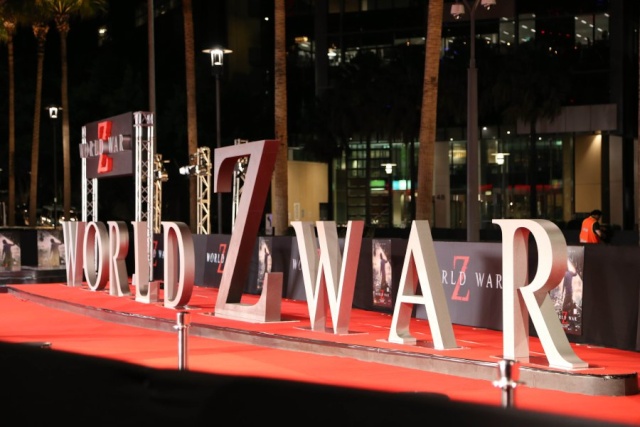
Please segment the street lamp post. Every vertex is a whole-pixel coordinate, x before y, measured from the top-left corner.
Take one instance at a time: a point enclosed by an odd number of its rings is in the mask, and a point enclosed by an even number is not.
[[[63,108],[56,106],[47,106],[47,110],[52,124],[53,161],[53,209],[52,213],[53,217],[53,227],[56,228],[58,223],[57,198],[57,156],[56,125],[59,111]]]
[[[507,163],[508,157],[511,153],[501,152],[494,153],[496,164],[500,166],[501,176],[501,206],[500,213],[502,218],[507,218],[507,210],[506,183]]]
[[[475,60],[475,14],[479,4],[488,9],[496,4],[496,0],[462,0],[463,4],[456,1],[451,8],[451,14],[457,19],[465,13],[465,6],[470,12],[470,47],[467,92],[467,241],[476,242],[480,240],[479,232],[480,226],[480,207],[478,203],[479,195],[479,160],[478,119],[477,72]]]
[[[216,105],[216,147],[221,148],[221,126],[220,91],[220,77],[222,76],[224,67],[224,55],[232,52],[231,50],[220,47],[212,47],[214,48],[204,50],[204,52],[210,54],[211,59],[212,73],[215,77]],[[218,233],[222,234],[222,210],[221,193],[217,192],[217,221]]]
[[[393,168],[397,166],[395,163],[384,163],[380,165],[383,166],[387,175],[387,180],[386,187],[387,185],[388,207],[388,227],[391,228],[393,227]]]

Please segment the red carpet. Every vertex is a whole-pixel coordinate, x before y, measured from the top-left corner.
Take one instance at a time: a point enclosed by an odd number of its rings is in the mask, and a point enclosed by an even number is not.
[[[4,342],[25,343],[51,342],[51,349],[112,359],[154,368],[175,369],[178,365],[178,338],[170,325],[176,320],[177,312],[158,304],[142,304],[129,297],[120,298],[82,288],[71,288],[61,284],[41,285],[10,285],[8,293],[0,293],[0,337]],[[502,392],[485,379],[472,379],[351,358],[347,356],[329,356],[300,351],[289,351],[244,343],[203,337],[193,334],[188,337],[188,370],[200,372],[280,379],[384,391],[442,393],[457,401],[499,406]],[[192,327],[209,324],[221,327],[268,335],[280,335],[299,340],[329,340],[355,347],[376,345],[383,351],[430,353],[436,351],[427,347],[403,346],[385,342],[391,322],[390,315],[353,310],[351,321],[353,333],[343,336],[309,331],[306,303],[283,300],[282,322],[261,325],[212,317],[216,289],[197,288],[188,308],[192,319]],[[515,389],[515,408],[615,423],[640,425],[640,395],[616,396],[596,396],[536,388],[523,383]],[[455,326],[456,338],[461,348],[452,356],[496,362],[499,358],[502,337],[500,332]],[[628,372],[639,372],[640,358],[637,353],[612,349],[577,346],[575,352],[592,366],[592,373],[612,375]],[[127,313],[140,319],[151,318],[167,319],[168,332],[99,320],[104,313]],[[416,320],[411,332],[429,341],[428,322]],[[537,339],[531,338],[531,352],[542,352]],[[44,299],[38,303],[28,300],[23,292]],[[254,296],[246,296],[250,302]]]

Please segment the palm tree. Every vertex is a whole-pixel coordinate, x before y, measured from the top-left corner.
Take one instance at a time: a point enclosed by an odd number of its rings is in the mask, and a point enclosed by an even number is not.
[[[70,17],[77,16],[81,18],[86,18],[94,16],[99,13],[106,12],[108,5],[107,0],[37,0],[39,5],[43,7],[53,16],[56,28],[60,35],[61,75],[62,132],[63,166],[64,171],[63,182],[63,199],[64,217],[69,219],[71,207],[71,186],[70,153],[69,109],[68,88],[67,49],[67,39],[70,28]]]
[[[275,57],[274,74],[275,82],[274,93],[275,127],[275,136],[280,145],[272,181],[272,223],[275,229],[275,235],[286,235],[289,226],[288,217],[288,174],[287,107],[287,85],[286,62],[285,0],[275,0],[274,22],[275,42]]]
[[[51,17],[46,15],[46,9],[35,7],[35,1],[26,3],[31,7],[25,14],[25,18],[32,22],[32,30],[37,42],[37,67],[33,125],[30,184],[29,201],[29,225],[36,226],[36,217],[38,185],[39,146],[40,144],[40,119],[42,115],[42,103],[41,105],[42,93],[43,67],[45,52],[45,44],[49,28],[48,22]],[[57,188],[54,188],[54,200],[57,196]]]
[[[190,155],[196,153],[198,146],[197,121],[196,112],[196,89],[195,66],[194,43],[194,34],[192,10],[192,0],[182,0],[183,10],[184,34],[186,77],[187,124],[188,152]],[[190,207],[190,228],[194,234],[197,230],[197,177],[191,176],[189,181]]]
[[[422,107],[419,137],[418,170],[418,189],[421,195],[416,200],[416,220],[430,220],[431,214],[434,173],[438,86],[443,8],[443,0],[430,0],[428,6],[427,38],[425,45],[425,57]]]
[[[15,96],[14,61],[14,46],[13,39],[17,30],[18,10],[20,2],[8,0],[0,0],[0,13],[4,31],[6,36],[6,40],[8,56],[9,98],[9,140],[8,163],[8,225],[11,226],[15,225],[16,204],[15,201]]]

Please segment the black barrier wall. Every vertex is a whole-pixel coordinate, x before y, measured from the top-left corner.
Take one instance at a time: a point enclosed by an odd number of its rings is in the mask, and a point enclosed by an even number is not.
[[[640,351],[640,318],[638,308],[640,304],[640,246],[585,245],[582,305],[582,332],[578,335],[567,335],[571,342],[603,346],[627,350]],[[448,301],[452,323],[498,330],[502,330],[501,242],[441,242],[434,242],[443,284]],[[392,314],[406,252],[407,240],[390,238],[388,260],[392,273],[391,290],[392,304],[388,307],[374,304],[374,266],[372,262],[372,245],[374,239],[364,238],[362,243],[353,302],[355,308]],[[298,300],[306,300],[296,237],[284,236],[280,237],[268,237],[271,248],[270,271],[283,273],[283,297]],[[196,258],[196,285],[218,287],[224,266],[224,256],[229,235],[194,236]],[[245,289],[247,293],[259,294],[260,259],[256,243]],[[536,249],[529,250],[530,275],[535,274],[537,258]],[[414,311],[415,317],[426,318],[424,307],[417,307]],[[463,268],[466,278],[464,284],[459,283]],[[535,328],[531,326],[531,335],[536,336]],[[156,268],[162,268],[161,259]]]
[[[640,248],[637,244],[637,233],[619,231],[612,235],[619,241],[636,244],[584,245],[584,262],[582,308],[582,330],[580,335],[567,335],[571,342],[589,344],[628,350],[640,351]],[[497,277],[501,274],[501,242],[472,243],[453,241],[434,241],[453,323],[501,330],[501,287]],[[354,308],[392,313],[406,251],[407,240],[402,238],[389,238],[388,261],[392,272],[390,285],[391,303],[388,307],[373,304],[374,270],[372,262],[372,244],[375,239],[364,238],[362,244],[353,303]],[[283,297],[298,300],[306,300],[296,238],[292,236],[268,237],[270,260],[268,266],[270,271],[283,273]],[[230,235],[194,235],[196,266],[195,285],[218,287],[222,273]],[[247,293],[260,294],[259,277],[265,273],[260,264],[259,238],[256,242],[245,289]],[[35,230],[11,229],[21,233],[20,239],[23,253],[23,265],[37,265]],[[162,235],[156,235],[155,278],[163,278],[163,262]],[[454,299],[454,290],[461,263],[467,258],[466,272],[468,282],[457,290]],[[130,246],[127,262],[128,271],[133,273],[133,248]],[[537,253],[530,250],[530,271],[535,272]],[[424,310],[418,308],[413,315],[423,316]],[[567,245],[576,245],[571,237],[567,235]],[[483,285],[477,286],[479,279]],[[536,333],[532,326],[532,336]]]
[[[624,247],[605,245],[585,245],[584,274],[583,320],[584,330],[579,342],[630,350],[640,351],[640,321],[638,308],[640,304],[640,247]]]

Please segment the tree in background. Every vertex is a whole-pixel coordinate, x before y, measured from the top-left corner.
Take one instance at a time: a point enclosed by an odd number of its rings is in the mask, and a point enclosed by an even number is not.
[[[107,0],[39,0],[39,6],[43,7],[53,16],[56,28],[60,35],[61,75],[62,135],[63,163],[63,198],[64,218],[69,218],[71,209],[71,177],[69,111],[68,80],[67,47],[67,39],[70,28],[70,18],[76,16],[83,18],[88,18],[107,11],[108,5]]]
[[[17,29],[20,1],[2,0],[0,3],[0,14],[6,39],[8,59],[9,97],[8,95],[9,111],[9,135],[8,168],[8,226],[15,226],[16,203],[15,188],[15,102],[14,44],[13,41]]]
[[[416,220],[431,220],[435,157],[435,145],[437,118],[438,80],[439,75],[443,6],[443,0],[430,0],[428,7],[427,38],[425,44],[425,56],[422,106],[419,139],[418,168],[418,178],[417,189],[420,195],[416,200]],[[414,198],[417,193],[414,189]]]
[[[636,212],[635,228],[637,229],[640,224],[640,185],[636,184],[635,194]],[[638,55],[638,73],[639,71],[638,80],[639,85],[638,88],[639,93],[638,100],[638,135],[640,135],[640,55]],[[640,150],[637,150],[636,159],[636,164],[640,164]],[[635,179],[638,183],[638,177],[637,177],[640,173],[640,169],[637,169]],[[638,32],[638,42],[640,42],[640,32]],[[640,239],[639,242],[640,245]]]
[[[285,0],[275,0],[274,27],[275,36],[274,95],[275,119],[275,137],[279,142],[280,147],[278,153],[272,183],[271,195],[272,205],[272,223],[275,230],[275,235],[286,235],[289,226],[288,213],[288,175],[287,106],[287,85],[286,62]]]
[[[193,21],[191,0],[183,0],[182,4],[183,8],[184,35],[185,53],[186,85],[187,121],[188,153],[190,155],[195,154],[198,148],[198,139],[196,109],[196,88]],[[197,177],[193,174],[189,179],[189,210],[190,228],[192,233],[196,233],[198,225],[197,214]]]
[[[37,63],[36,86],[34,109],[32,142],[31,151],[31,157],[29,203],[29,225],[34,226],[36,225],[38,186],[38,178],[40,142],[40,134],[42,111],[42,93],[43,71],[45,52],[45,45],[49,27],[48,23],[52,17],[47,14],[47,9],[41,7],[37,7],[37,0],[31,0],[25,3],[29,8],[25,11],[25,19],[31,22],[32,31],[37,43]],[[54,188],[53,197],[57,199],[57,188]],[[54,218],[57,218],[55,211]]]

